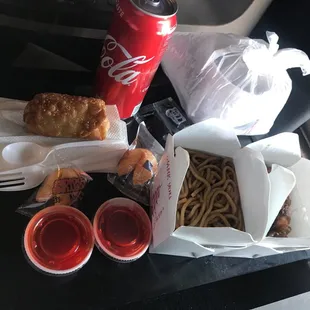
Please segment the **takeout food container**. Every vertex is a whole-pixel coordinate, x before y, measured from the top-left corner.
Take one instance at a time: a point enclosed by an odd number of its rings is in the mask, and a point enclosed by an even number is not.
[[[97,247],[103,254],[112,260],[122,263],[127,263],[135,261],[143,255],[147,250],[150,244],[151,238],[151,222],[146,212],[139,204],[132,200],[125,198],[115,198],[107,201],[97,210],[93,222],[93,228]]]
[[[45,208],[36,214],[29,222],[24,233],[23,244],[26,256],[33,267],[41,272],[55,276],[72,274],[77,271],[85,265],[89,259],[92,253],[94,245],[94,237],[91,223],[87,217],[80,211],[75,208],[61,205],[58,205]]]
[[[292,231],[288,238],[265,238],[268,232],[287,197],[295,186],[292,196],[292,210],[300,210],[305,201],[310,201],[298,193],[300,190],[305,191],[305,176],[301,171],[306,168],[310,170],[310,161],[300,159],[300,148],[297,134],[284,133],[252,144],[242,149],[239,141],[232,128],[222,121],[215,119],[210,119],[186,128],[172,136],[168,136],[165,151],[159,166],[159,171],[154,181],[151,194],[152,218],[153,239],[150,249],[150,253],[166,254],[193,257],[200,257],[208,255],[217,255],[247,257],[255,257],[281,253],[285,250],[289,251],[310,248],[310,239],[293,238],[294,234],[298,233],[296,226],[298,212],[293,212],[291,225]],[[183,226],[175,230],[177,203],[182,184],[189,165],[189,153],[183,148],[201,151],[210,154],[233,158],[237,177],[245,226],[245,232],[230,228],[206,228]],[[272,166],[272,172],[267,173],[266,164]],[[310,228],[309,223],[307,227],[310,236]],[[305,210],[303,210],[301,215],[305,216]],[[302,197],[303,203],[297,200]]]

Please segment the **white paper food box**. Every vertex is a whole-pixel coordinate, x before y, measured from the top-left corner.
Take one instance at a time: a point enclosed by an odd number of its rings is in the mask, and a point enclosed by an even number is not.
[[[153,236],[150,252],[154,253],[193,257],[199,257],[210,255],[245,257],[257,257],[310,248],[310,224],[307,219],[310,214],[310,207],[306,207],[310,199],[310,190],[307,181],[310,176],[310,161],[301,158],[298,134],[285,133],[253,143],[242,149],[239,141],[232,128],[222,121],[215,119],[210,119],[203,122],[187,127],[173,136],[168,136],[164,154],[159,165],[159,170],[154,182],[151,193],[152,218]],[[204,228],[184,226],[175,230],[177,203],[182,184],[189,165],[189,155],[185,149],[199,150],[211,154],[233,158],[237,175],[246,233],[232,228]],[[291,223],[292,231],[288,238],[265,238],[268,232],[287,197],[290,193],[292,214]],[[266,164],[272,166],[272,171],[268,174]]]

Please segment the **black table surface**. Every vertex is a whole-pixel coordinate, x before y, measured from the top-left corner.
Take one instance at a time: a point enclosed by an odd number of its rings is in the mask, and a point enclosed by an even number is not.
[[[1,229],[2,243],[0,255],[1,274],[0,279],[0,309],[107,309],[116,307],[134,309],[197,309],[201,307],[205,309],[246,309],[279,299],[310,290],[309,266],[307,261],[310,251],[303,251],[255,259],[204,257],[199,259],[147,254],[137,261],[130,264],[120,264],[110,261],[95,249],[89,262],[76,274],[65,277],[52,277],[41,274],[33,269],[26,260],[21,247],[23,233],[29,219],[16,213],[16,209],[32,193],[32,190],[14,193],[0,193],[1,205]],[[85,95],[90,94],[94,76],[93,71],[79,72],[17,68],[13,66],[11,60],[16,57],[18,49],[25,45],[22,36],[15,45],[1,50],[0,56],[0,96],[28,100],[37,92],[51,91]],[[99,206],[108,199],[122,195],[108,182],[104,174],[92,174],[93,180],[87,187],[80,209],[91,219]],[[173,88],[163,73],[159,70],[146,97],[144,105],[171,96],[176,97]],[[136,125],[133,121],[128,124],[129,136],[135,135]],[[6,29],[1,35],[8,39],[15,35]],[[89,46],[99,52],[98,43]],[[243,293],[246,288],[250,289],[248,293]],[[92,70],[92,64],[87,68]],[[49,43],[46,39],[41,42]]]

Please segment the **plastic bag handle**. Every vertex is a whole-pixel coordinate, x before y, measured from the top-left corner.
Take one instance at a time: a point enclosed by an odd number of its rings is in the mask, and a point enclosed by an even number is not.
[[[281,67],[285,69],[300,67],[302,72],[303,76],[310,74],[310,62],[309,58],[306,53],[300,50],[291,48],[286,48],[278,51],[274,56],[274,61]]]
[[[279,49],[279,45],[278,43],[279,37],[276,33],[268,31],[266,31],[266,36],[269,43],[269,47],[268,48],[269,52],[273,55],[275,55]]]

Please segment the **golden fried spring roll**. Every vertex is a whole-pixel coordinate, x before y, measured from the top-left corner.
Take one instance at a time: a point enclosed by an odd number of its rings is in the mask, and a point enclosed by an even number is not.
[[[106,114],[105,102],[101,99],[53,93],[43,93],[35,96],[27,105],[24,112],[24,121],[28,130],[33,133],[44,136],[59,137],[82,138],[90,140],[105,140],[110,124]]]

